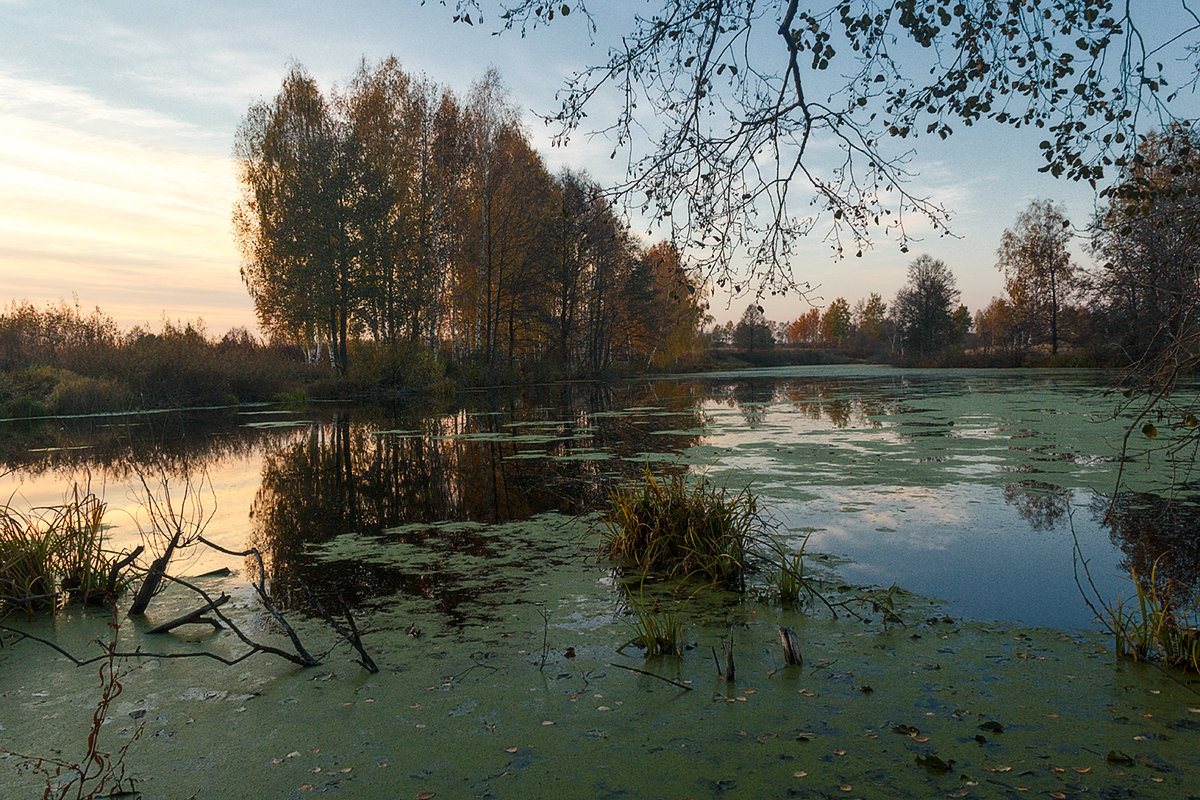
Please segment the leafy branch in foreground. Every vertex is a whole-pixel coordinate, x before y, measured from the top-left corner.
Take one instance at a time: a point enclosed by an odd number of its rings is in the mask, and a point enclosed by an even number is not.
[[[863,253],[879,230],[907,250],[910,216],[945,232],[949,214],[940,204],[910,189],[911,141],[923,136],[951,137],[956,128],[983,123],[1044,130],[1042,171],[1093,184],[1133,161],[1140,134],[1186,115],[1176,105],[1182,90],[1194,90],[1200,71],[1200,17],[1187,0],[1170,3],[1171,9],[1103,0],[1031,0],[1013,4],[984,0],[845,0],[820,6],[791,0],[687,0],[653,3],[629,22],[591,16],[586,0],[547,4],[541,0],[457,0],[455,20],[475,25],[485,10],[498,12],[501,30],[527,31],[561,17],[582,18],[593,40],[611,41],[606,58],[580,69],[559,92],[560,110],[548,115],[563,142],[585,124],[585,117],[628,157],[628,176],[615,190],[656,219],[670,221],[676,240],[690,245],[718,281],[735,281],[737,262],[748,259],[755,277],[771,290],[797,288],[788,261],[796,237],[821,230],[836,252]],[[610,116],[597,118],[597,108],[614,107]]]

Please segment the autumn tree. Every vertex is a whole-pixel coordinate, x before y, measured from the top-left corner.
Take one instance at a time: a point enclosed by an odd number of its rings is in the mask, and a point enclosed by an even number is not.
[[[696,339],[706,318],[707,306],[699,282],[686,270],[676,244],[664,241],[653,244],[636,265],[630,284],[631,299],[625,306],[638,317],[631,321],[635,350],[650,363],[662,367],[673,366],[697,350]]]
[[[887,305],[878,293],[872,292],[867,298],[861,299],[856,303],[852,311],[853,322],[858,335],[864,344],[871,346],[883,345],[886,341],[888,324]]]
[[[1200,136],[1194,126],[1177,125],[1144,138],[1139,149],[1140,160],[1126,168],[1124,178],[1109,194],[1107,204],[1095,220],[1092,252],[1102,264],[1091,279],[1091,304],[1103,328],[1130,361],[1173,363],[1174,369],[1193,360],[1200,313]]]
[[[959,295],[954,276],[944,262],[927,255],[920,255],[908,266],[908,282],[898,293],[892,305],[892,311],[902,343],[917,354],[930,355],[953,343],[956,338],[954,311]]]
[[[1004,298],[994,298],[985,309],[977,311],[974,317],[974,327],[978,341],[986,354],[996,350],[1006,353],[1016,352],[1020,345],[1020,336],[1012,305]]]
[[[1059,315],[1065,303],[1078,286],[1078,269],[1068,249],[1072,234],[1070,222],[1050,200],[1034,200],[1018,217],[1015,226],[1004,231],[997,253],[997,267],[1004,273],[1006,286],[1014,312],[1023,323],[1032,343],[1049,341],[1052,353],[1057,353],[1060,339]]]
[[[832,302],[821,317],[820,330],[822,339],[828,344],[839,348],[848,338],[851,332],[851,313],[849,303],[843,298],[839,297]]]
[[[233,148],[244,195],[235,212],[236,235],[245,260],[241,273],[253,300],[261,325],[273,334],[300,342],[317,356],[322,342],[328,343],[330,362],[338,372],[346,371],[351,313],[357,301],[345,206],[347,188],[344,137],[315,81],[299,66],[291,68],[273,102],[254,103],[239,127]]]
[[[821,314],[818,308],[812,308],[807,312],[800,316],[789,324],[787,330],[787,341],[792,344],[810,344],[816,341],[820,334],[820,326]]]

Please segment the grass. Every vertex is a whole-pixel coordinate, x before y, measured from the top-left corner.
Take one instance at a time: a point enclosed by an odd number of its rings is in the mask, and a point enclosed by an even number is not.
[[[71,601],[100,602],[109,594],[109,576],[114,558],[103,547],[105,503],[87,489],[76,486],[62,504],[21,512],[8,503],[0,507],[0,613],[18,606],[29,608],[52,608]]]
[[[640,585],[636,596],[628,586],[624,605],[630,614],[629,623],[634,631],[634,637],[622,647],[632,643],[642,648],[647,656],[658,655],[676,656],[682,653],[683,643],[684,617],[682,603],[665,606],[657,600],[647,601]]]
[[[663,478],[655,477],[647,468],[638,482],[615,489],[609,494],[609,507],[603,518],[602,553],[645,574],[654,573],[673,578],[699,578],[716,585],[744,592],[749,557],[755,544],[765,538],[766,524],[759,512],[756,497],[747,489],[734,493],[724,486],[715,486],[702,478],[689,487],[685,474]]]
[[[1106,617],[1105,622],[1115,636],[1117,653],[1141,661],[1159,662],[1195,672],[1200,672],[1200,627],[1197,623],[1197,611],[1200,606],[1200,598],[1185,604],[1178,602],[1175,581],[1159,579],[1156,573],[1161,556],[1155,562],[1148,577],[1140,576],[1136,570],[1132,570],[1130,579],[1135,589],[1136,603],[1130,604],[1119,597],[1113,605],[1104,607]]]
[[[812,591],[806,578],[804,559],[808,538],[807,534],[802,541],[799,550],[790,551],[780,543],[773,543],[773,570],[767,582],[771,592],[783,606],[794,606],[800,604],[803,596],[811,595]]]

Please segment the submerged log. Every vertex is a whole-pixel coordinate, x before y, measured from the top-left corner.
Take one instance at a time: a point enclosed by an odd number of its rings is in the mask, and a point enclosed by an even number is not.
[[[803,662],[795,630],[789,627],[780,626],[778,630],[784,654],[785,662],[786,666],[802,666]]]
[[[220,629],[220,624],[215,620],[204,615],[226,603],[231,599],[230,595],[224,593],[217,598],[195,610],[168,622],[158,626],[146,633],[151,634],[164,633],[184,625],[202,623],[211,625],[216,629]]]

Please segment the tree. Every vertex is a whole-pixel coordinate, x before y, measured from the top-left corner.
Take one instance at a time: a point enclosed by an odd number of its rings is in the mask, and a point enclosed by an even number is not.
[[[1078,269],[1067,247],[1072,237],[1070,221],[1048,200],[1034,200],[1018,217],[1014,227],[1004,231],[997,254],[997,266],[1005,275],[1007,289],[1015,314],[1023,321],[1032,342],[1050,341],[1052,353],[1057,353],[1060,339],[1059,314],[1067,298],[1076,290]]]
[[[806,288],[792,277],[787,259],[795,238],[824,225],[837,252],[862,252],[881,231],[893,235],[903,252],[908,249],[907,219],[915,214],[942,231],[948,218],[940,204],[906,190],[908,143],[919,136],[950,137],[956,128],[981,122],[1044,129],[1042,171],[1094,183],[1130,163],[1139,124],[1187,116],[1175,113],[1176,83],[1192,82],[1200,59],[1200,18],[1187,0],[1176,0],[1169,11],[1160,5],[1117,4],[1112,0],[1027,0],[1018,4],[987,0],[847,0],[816,8],[794,0],[677,0],[635,17],[614,39],[605,60],[582,69],[566,83],[560,109],[550,117],[565,140],[598,108],[616,102],[617,112],[596,126],[629,153],[630,173],[615,190],[674,227],[674,240],[696,243],[718,282],[739,282],[730,263],[747,254],[758,279],[775,287]],[[502,28],[521,32],[569,15],[598,31],[585,0],[457,0],[455,20],[473,24],[484,9],[496,10]],[[643,151],[645,129],[662,133]],[[810,198],[824,214],[814,218]]]
[[[330,361],[339,373],[346,369],[350,316],[355,302],[345,209],[347,180],[342,133],[316,83],[300,66],[292,67],[274,101],[253,104],[238,130],[234,150],[244,197],[235,212],[236,233],[246,262],[241,271],[264,329],[298,341],[319,353],[321,341],[328,342]]]
[[[974,326],[977,337],[986,354],[996,349],[1006,353],[1015,351],[1018,347],[1019,334],[1015,323],[1012,305],[1002,298],[994,298],[985,309],[976,312],[974,319]]]
[[[1091,304],[1101,326],[1130,361],[1142,363],[1151,374],[1163,365],[1176,370],[1195,358],[1200,298],[1200,135],[1194,126],[1176,125],[1141,140],[1138,162],[1129,166],[1095,221],[1091,250],[1103,266],[1091,277]]]
[[[817,339],[820,333],[820,323],[821,315],[819,310],[815,308],[811,309],[790,323],[787,330],[787,338],[790,344],[811,344]]]
[[[872,292],[868,297],[857,302],[853,310],[853,318],[856,329],[864,344],[876,346],[885,343],[887,335],[887,305],[879,294]]]
[[[843,298],[839,297],[832,302],[821,318],[820,330],[822,339],[828,344],[839,347],[844,343],[851,333],[851,314],[848,302]]]
[[[900,337],[905,346],[922,355],[932,354],[955,341],[956,335],[953,310],[959,296],[954,276],[944,262],[927,255],[920,255],[908,266],[908,282],[897,294],[892,306],[892,310]]]
[[[734,346],[748,354],[771,350],[775,344],[774,337],[761,307],[751,302],[746,308],[734,331]]]

